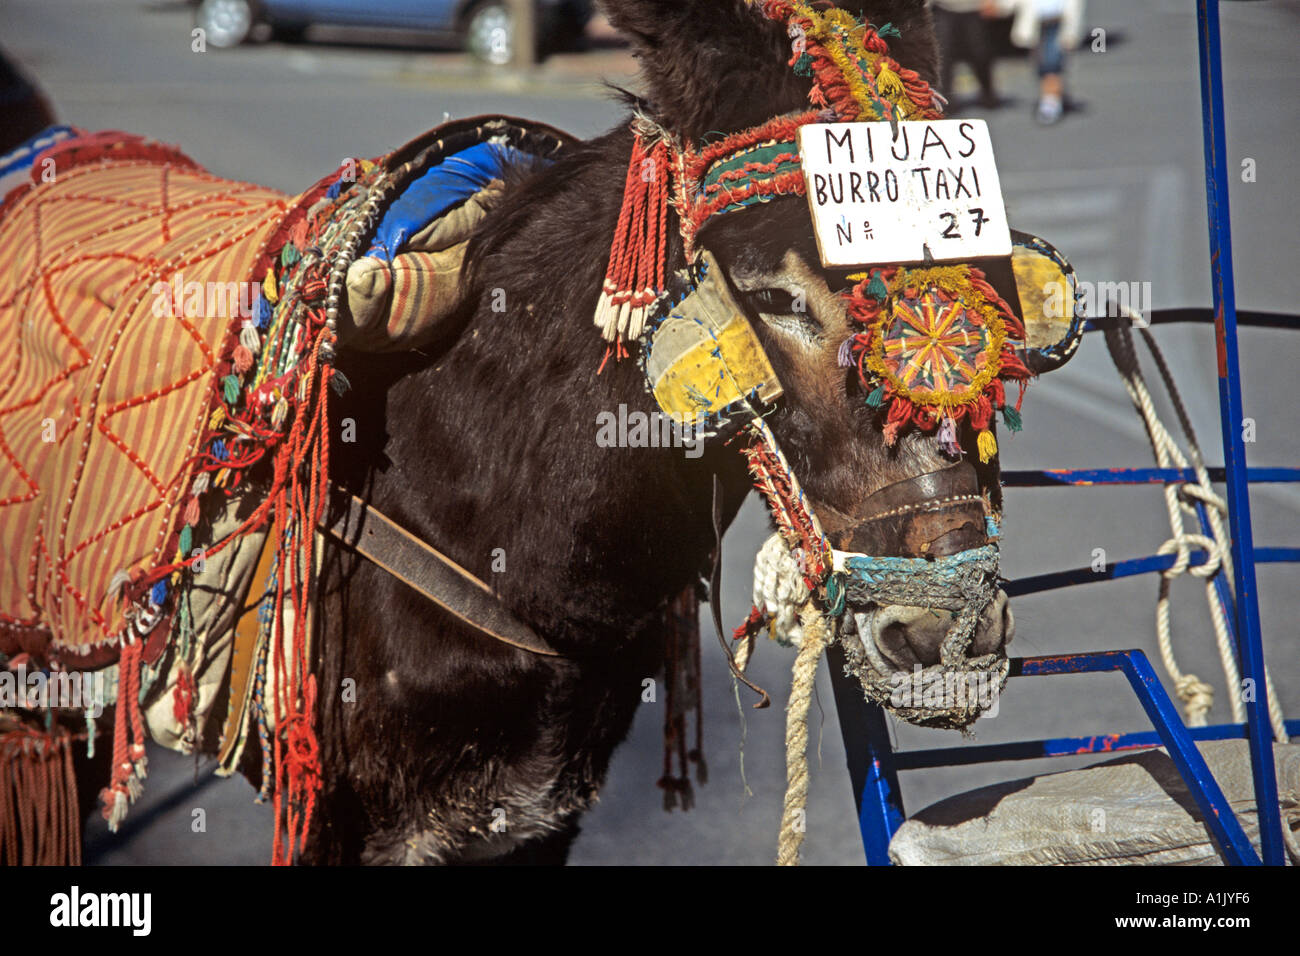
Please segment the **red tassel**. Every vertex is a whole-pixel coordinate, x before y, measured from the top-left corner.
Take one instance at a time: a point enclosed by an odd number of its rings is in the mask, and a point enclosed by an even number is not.
[[[665,272],[669,165],[668,145],[661,140],[647,152],[639,134],[634,137],[620,214],[611,248],[609,263],[595,315],[595,322],[607,341],[637,339],[642,332],[651,306],[662,292]]]
[[[187,663],[182,661],[179,668],[177,681],[173,691],[173,715],[176,722],[181,728],[188,728],[191,719],[195,685]]]
[[[992,402],[987,394],[981,394],[977,401],[968,406],[968,413],[971,426],[977,431],[988,429],[991,425],[994,412]]]
[[[111,783],[99,795],[104,804],[102,812],[112,832],[116,832],[127,812],[129,805],[138,795],[145,772],[144,741],[143,723],[139,708],[139,674],[141,647],[139,641],[123,642],[119,659],[119,691],[115,709],[115,720]]]
[[[201,517],[200,510],[200,505],[197,496],[191,496],[188,500],[183,514],[182,521],[183,524],[192,526],[197,524]]]
[[[241,374],[248,370],[253,365],[253,356],[248,348],[241,344],[235,347],[233,355],[233,369],[236,374]]]

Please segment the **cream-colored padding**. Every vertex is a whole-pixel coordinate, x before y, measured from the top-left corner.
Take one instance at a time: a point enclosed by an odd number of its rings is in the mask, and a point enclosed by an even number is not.
[[[890,858],[900,865],[1222,865],[1193,800],[1171,760],[1162,749],[1126,756],[1086,769],[1044,775],[981,788],[937,802],[905,822],[890,843]],[[1245,740],[1202,742],[1199,747],[1248,837],[1259,847],[1249,752]],[[1300,828],[1300,745],[1273,745],[1284,827]],[[1291,862],[1294,866],[1298,833],[1289,833]]]
[[[445,320],[456,313],[463,302],[461,273],[470,235],[476,225],[495,207],[504,193],[503,182],[496,180],[457,207],[425,226],[408,240],[401,252],[390,259],[378,256],[361,256],[350,264],[346,279],[348,309],[339,318],[339,339],[349,347],[378,352],[408,349],[434,341],[445,328]]]
[[[235,623],[249,591],[266,532],[262,531],[239,536],[230,546],[204,559],[202,571],[195,573],[190,598],[194,637],[187,661],[196,686],[192,709],[197,737],[207,747],[214,746],[222,730],[229,690],[228,681],[230,657],[233,648]],[[150,737],[162,745],[190,754],[197,740],[175,721],[173,693],[180,675],[181,640],[174,630],[158,666],[161,676],[148,690],[142,709]],[[241,499],[231,499],[214,525],[210,540],[219,540],[243,522],[237,515]]]

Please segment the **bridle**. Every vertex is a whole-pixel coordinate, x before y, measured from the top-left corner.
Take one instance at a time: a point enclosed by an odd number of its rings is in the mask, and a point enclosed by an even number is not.
[[[798,129],[811,123],[940,118],[940,104],[923,79],[888,56],[889,26],[875,29],[837,8],[820,13],[799,0],[766,0],[762,13],[787,26],[795,72],[812,77],[811,109],[783,115],[703,146],[682,143],[643,114],[636,117],[622,206],[595,320],[615,361],[630,353],[624,345],[640,341],[639,360],[652,396],[666,415],[708,437],[741,420],[748,468],[811,592],[830,615],[843,616],[846,599],[873,600],[902,594],[929,607],[951,607],[959,616],[944,644],[944,662],[951,665],[970,641],[976,619],[996,586],[996,516],[970,465],[962,462],[882,488],[869,499],[863,517],[833,515],[853,523],[833,544],[814,514],[764,417],[783,392],[774,370],[699,234],[710,221],[775,199],[806,194],[796,141]],[[860,273],[844,299],[858,331],[841,347],[841,365],[857,368],[891,445],[905,427],[935,432],[948,452],[956,448],[956,426],[965,421],[979,431],[979,457],[987,462],[995,452],[991,430],[993,413],[1001,409],[1009,424],[1019,416],[1007,406],[1002,380],[1025,378],[1008,342],[1019,330],[1007,306],[977,270],[887,268]],[[352,497],[328,532],[486,636],[538,655],[560,654],[500,603],[485,583],[369,505]],[[912,388],[891,366],[891,316],[926,296],[964,308],[989,343],[979,372],[959,400]],[[666,272],[668,209],[674,208],[687,259],[686,269]],[[713,513],[717,542],[711,583],[716,596],[720,584],[721,484],[715,475]],[[726,646],[714,600],[715,627]]]

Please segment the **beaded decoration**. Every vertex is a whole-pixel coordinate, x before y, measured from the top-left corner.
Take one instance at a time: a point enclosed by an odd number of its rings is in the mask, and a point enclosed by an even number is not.
[[[347,382],[332,366],[341,279],[383,206],[387,172],[373,162],[348,160],[341,169],[305,192],[262,248],[253,272],[262,277],[252,319],[232,329],[218,363],[207,433],[176,539],[176,558],[171,565],[155,569],[148,578],[158,587],[175,586],[182,601],[187,597],[194,563],[212,556],[246,533],[274,522],[273,542],[278,579],[267,617],[277,623],[292,619],[291,654],[287,659],[279,640],[270,661],[275,692],[270,701],[258,698],[262,722],[270,717],[287,732],[271,734],[272,759],[263,766],[263,793],[272,788],[277,823],[272,862],[287,865],[307,835],[320,783],[319,749],[314,731],[316,690],[309,650],[309,609],[314,598],[314,532],[325,509],[328,486],[327,388],[346,390]],[[239,528],[195,557],[189,550],[206,496],[233,492],[260,461],[272,460],[271,487]]]

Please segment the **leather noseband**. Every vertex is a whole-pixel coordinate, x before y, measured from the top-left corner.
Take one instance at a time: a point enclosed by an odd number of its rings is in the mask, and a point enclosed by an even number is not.
[[[976,470],[969,461],[960,461],[948,467],[897,482],[875,492],[867,501],[868,513],[863,517],[852,516],[853,526],[832,536],[841,539],[836,545],[842,550],[877,556],[923,557],[944,557],[989,543],[985,505]]]

